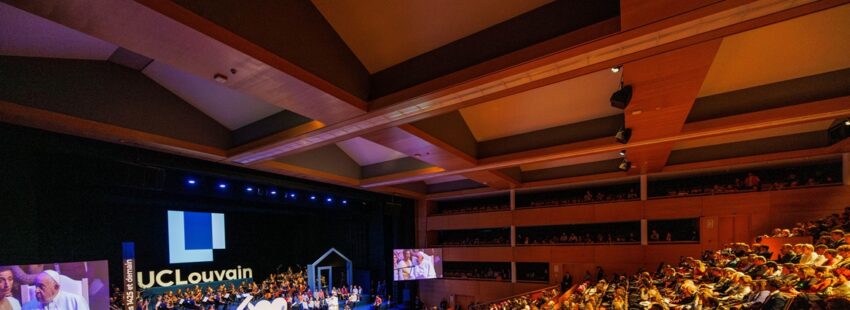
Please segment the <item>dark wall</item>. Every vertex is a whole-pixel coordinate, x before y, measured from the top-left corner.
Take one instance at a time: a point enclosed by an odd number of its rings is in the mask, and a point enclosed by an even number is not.
[[[119,280],[121,241],[135,241],[136,247],[137,269],[141,271],[179,268],[185,272],[234,268],[238,265],[253,268],[255,277],[264,277],[280,265],[284,267],[309,264],[332,246],[353,260],[356,269],[371,271],[371,279],[381,279],[388,274],[390,253],[392,247],[413,247],[413,205],[411,201],[388,196],[273,175],[122,146],[0,124],[0,172],[0,220],[0,265],[108,259],[113,282]],[[207,211],[225,213],[226,250],[214,250],[214,262],[168,265],[166,210]],[[299,198],[291,201],[267,196],[247,195],[242,188],[246,184],[300,193]],[[349,204],[313,202],[306,198],[308,193],[335,197],[337,202],[346,199]],[[188,188],[185,182],[187,176],[197,177],[202,188]],[[216,192],[214,185],[219,180],[229,182],[228,192]]]

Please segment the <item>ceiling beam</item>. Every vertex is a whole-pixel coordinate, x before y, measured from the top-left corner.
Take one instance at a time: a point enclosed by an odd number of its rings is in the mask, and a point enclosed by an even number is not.
[[[687,124],[681,133],[673,135],[646,139],[641,141],[634,141],[629,143],[629,148],[646,147],[662,144],[734,133],[740,133],[763,129],[822,120],[842,118],[850,116],[850,96],[818,101],[805,104],[779,108]],[[371,187],[414,182],[434,177],[461,174],[476,171],[507,168],[527,164],[609,152],[616,152],[622,149],[623,145],[616,142],[612,137],[579,142],[488,158],[479,159],[477,167],[472,168],[438,172],[431,174],[423,174],[395,180],[381,179],[363,180],[362,185],[367,188]]]
[[[249,168],[299,178],[311,180],[354,188],[359,188],[360,180],[335,174],[290,164],[276,161],[268,161],[250,165]]]
[[[478,163],[476,159],[469,155],[414,126],[409,124],[405,124],[398,127],[394,127],[368,133],[361,137],[387,147],[435,166],[448,170],[460,169],[473,167]]]
[[[405,124],[400,126],[381,130],[369,133],[361,137],[371,141],[446,170],[473,168],[477,163],[476,159],[451,145],[410,124]],[[502,189],[515,187],[519,185],[518,181],[498,171],[476,171],[463,175],[469,179],[496,189]]]
[[[485,185],[494,189],[501,190],[509,189],[518,187],[523,184],[519,181],[497,170],[483,170],[481,171],[477,171],[465,173],[463,175],[464,177]]]
[[[548,85],[614,66],[635,61],[681,48],[813,13],[850,2],[845,0],[803,1],[790,3],[782,0],[767,0],[755,2],[747,0],[730,0],[709,5],[649,24],[598,39],[507,68],[484,73],[448,84],[398,97],[388,96],[392,102],[385,104],[369,103],[384,107],[339,123],[333,124],[298,137],[276,141],[235,156],[234,160],[244,163],[264,160],[295,152],[299,152],[353,138],[366,132],[393,127],[457,110],[466,107]]]
[[[625,110],[625,126],[632,130],[631,142],[637,142],[662,137],[671,136],[680,133],[719,48],[722,39],[716,39],[623,65],[623,82],[633,88],[632,100]],[[674,143],[664,143],[634,148],[626,144],[627,158],[639,168],[628,172],[631,174],[643,174],[660,171],[666,163]]]

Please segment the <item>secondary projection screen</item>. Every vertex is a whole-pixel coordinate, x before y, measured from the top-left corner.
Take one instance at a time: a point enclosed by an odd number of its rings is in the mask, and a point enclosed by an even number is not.
[[[108,264],[106,260],[94,261],[63,263],[35,264],[0,266],[0,297],[8,296],[0,299],[0,309],[52,309],[75,310],[109,310],[109,297]]]
[[[442,253],[442,249],[395,249],[393,252],[393,266],[394,280],[398,281],[428,279],[443,278]]]

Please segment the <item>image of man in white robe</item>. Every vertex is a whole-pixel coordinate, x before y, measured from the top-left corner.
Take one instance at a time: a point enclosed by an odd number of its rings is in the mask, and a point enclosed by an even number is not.
[[[414,266],[412,274],[414,279],[429,279],[436,278],[436,275],[433,264],[434,264],[433,257],[424,253],[423,251],[416,251],[416,255],[417,261]]]
[[[60,279],[60,275],[56,271],[50,270],[45,270],[36,277],[35,284],[36,300],[32,300],[23,306],[23,310],[89,310],[89,306],[83,297],[73,293],[61,291],[61,287],[59,283]]]

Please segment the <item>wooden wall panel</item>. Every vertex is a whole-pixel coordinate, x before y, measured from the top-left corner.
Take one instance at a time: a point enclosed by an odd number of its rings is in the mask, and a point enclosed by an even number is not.
[[[594,261],[605,266],[608,263],[615,263],[642,264],[644,260],[644,246],[638,245],[612,245],[608,246],[593,246],[594,257]]]
[[[427,230],[469,229],[482,228],[510,227],[511,223],[511,216],[510,211],[501,211],[499,212],[492,212],[452,215],[445,215],[428,217],[427,226]]]
[[[514,284],[513,294],[511,295],[521,294],[527,292],[538,290],[546,287],[551,285],[544,283],[535,283],[523,282],[519,282]]]
[[[728,243],[735,242],[734,235],[734,216],[719,216],[718,219],[718,247]]]
[[[631,201],[633,202],[612,203],[596,205],[594,209],[594,216],[595,222],[606,221],[614,222],[639,220],[643,218],[643,207],[644,203],[641,201]]]
[[[552,261],[551,256],[550,247],[538,246],[521,246],[515,248],[514,253],[514,258],[516,262],[535,262]]]
[[[688,218],[699,217],[702,213],[702,201],[701,197],[684,197],[682,198],[675,198],[648,200],[645,203],[646,208],[645,215],[647,219],[665,219]]]
[[[732,194],[716,195],[702,196],[703,202],[703,215],[719,215],[742,214],[748,214],[758,212],[762,210],[769,210],[770,204],[769,196],[771,192],[752,192],[750,193]]]
[[[753,237],[754,231],[751,231],[750,220],[750,215],[736,215],[734,218],[734,240],[737,241],[748,242],[754,239]]]
[[[709,216],[705,217],[702,217],[700,221],[700,237],[702,248],[703,250],[710,249],[716,249],[719,247],[718,236],[719,231],[718,222],[718,217],[714,216]]]
[[[494,281],[457,280],[449,279],[419,281],[420,298],[426,305],[433,306],[438,305],[442,299],[448,300],[450,295],[462,295],[473,296],[475,301],[482,302],[493,300],[504,297],[514,295],[513,288],[513,284],[509,282]]]
[[[451,248],[443,248],[443,257],[444,261],[474,261],[497,262],[510,262],[513,257],[513,249],[510,247],[455,247]]]
[[[598,205],[580,205],[576,206],[572,206],[549,208],[540,208],[517,210],[514,215],[514,224],[517,226],[528,226],[551,225],[562,224],[585,223],[590,223],[594,221],[594,208]]]

